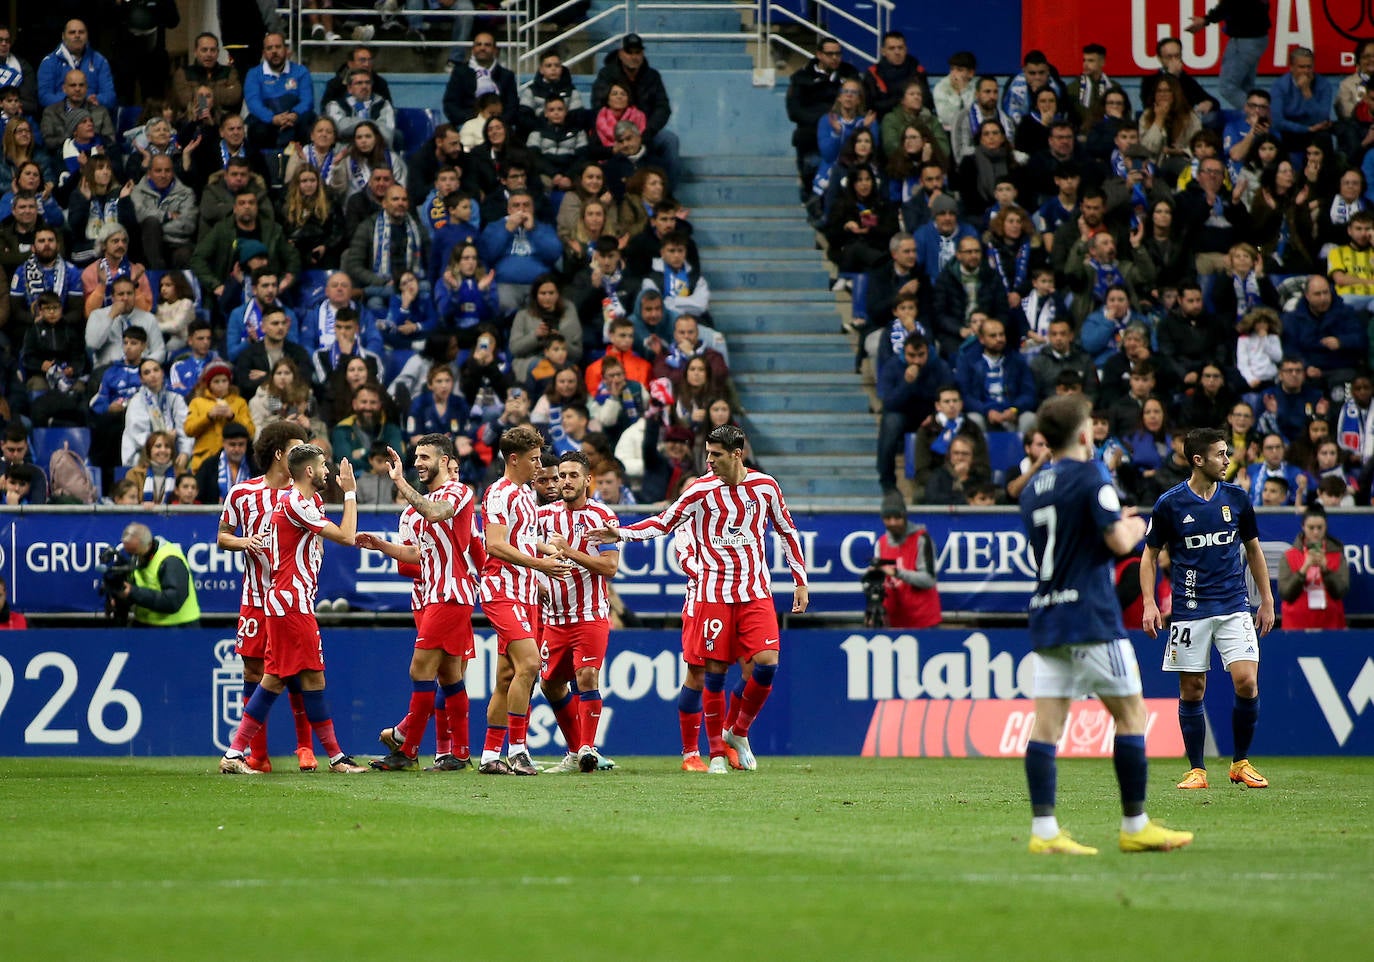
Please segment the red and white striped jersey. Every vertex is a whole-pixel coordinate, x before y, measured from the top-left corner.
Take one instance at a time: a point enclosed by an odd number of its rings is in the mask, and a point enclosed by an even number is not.
[[[220,520],[221,524],[236,530],[244,537],[269,536],[271,517],[277,503],[286,488],[272,488],[267,485],[264,475],[233,485],[227,496]],[[244,551],[244,573],[240,605],[262,609],[271,578],[267,551]]]
[[[564,578],[540,577],[550,593],[543,607],[546,621],[551,624],[574,624],[608,618],[607,578],[574,564],[572,572]],[[619,523],[616,514],[607,506],[598,502],[588,502],[583,508],[571,509],[562,499],[537,508],[539,539],[547,543],[553,534],[561,535],[574,550],[593,555],[598,554],[602,547],[588,540],[588,531]]]
[[[291,486],[279,501],[271,518],[270,556],[271,560],[271,588],[267,594],[265,608],[269,615],[284,615],[290,612],[314,614],[323,546],[321,532],[328,522],[322,513],[323,499],[318,493],[308,499]]]
[[[751,469],[738,485],[728,485],[715,475],[707,475],[690,484],[673,504],[657,515],[618,529],[626,540],[650,540],[686,524],[694,544],[699,570],[696,601],[719,603],[738,603],[772,597],[765,526],[770,519],[783,544],[795,585],[807,585],[804,558],[796,528],[775,478]]]
[[[673,547],[678,564],[686,577],[683,607],[683,615],[693,615],[697,591],[697,583],[700,572],[696,557],[696,548],[689,529],[683,525],[674,530]]]
[[[471,488],[455,478],[448,481],[427,495],[429,500],[453,504],[454,516],[440,522],[421,521],[419,526],[422,581],[424,587],[423,604],[452,603],[471,606],[475,604],[472,561],[470,550],[475,510],[475,498]]]
[[[414,507],[407,505],[400,515],[398,527],[402,545],[412,546],[420,550],[420,538],[419,527],[424,521]],[[414,580],[411,595],[411,603],[412,611],[417,611],[424,606],[423,593],[423,577]]]
[[[518,485],[503,477],[488,488],[483,501],[483,514],[486,525],[501,524],[506,526],[509,543],[523,554],[536,558],[538,541],[536,520],[537,502],[533,490],[526,486]],[[488,554],[482,573],[481,597],[484,602],[501,599],[528,604],[538,604],[538,584],[534,568],[513,565]]]

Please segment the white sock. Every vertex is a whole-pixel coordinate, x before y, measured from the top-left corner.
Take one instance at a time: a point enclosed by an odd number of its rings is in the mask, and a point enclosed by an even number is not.
[[[1034,816],[1032,820],[1032,834],[1041,839],[1048,840],[1055,838],[1061,832],[1055,815],[1049,816]]]
[[[513,757],[527,751],[524,743],[510,743],[508,757]]]
[[[231,749],[225,752],[225,757],[231,759],[241,759],[246,757],[245,753]]]
[[[683,759],[694,757],[700,758],[701,756],[699,750],[697,751],[688,752],[683,754]]]
[[[500,756],[500,752],[496,750],[492,750],[484,749],[481,756],[481,764],[485,765],[487,763],[499,760]]]
[[[1138,832],[1145,828],[1149,821],[1148,815],[1142,813],[1134,816],[1123,816],[1121,826],[1121,831],[1131,834]]]
[[[346,757],[346,753],[341,752],[336,755],[331,757],[330,762],[331,764],[335,764]]]

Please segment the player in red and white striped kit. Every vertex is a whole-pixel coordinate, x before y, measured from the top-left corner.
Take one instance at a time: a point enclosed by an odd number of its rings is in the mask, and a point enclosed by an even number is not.
[[[264,474],[233,486],[226,497],[217,535],[217,546],[223,550],[244,552],[244,573],[237,633],[237,650],[243,664],[243,705],[247,704],[262,681],[266,643],[266,615],[263,605],[270,578],[267,549],[271,515],[280,496],[291,486],[286,457],[294,446],[309,439],[305,428],[284,419],[262,427],[253,449],[258,464],[264,467]],[[317,764],[312,747],[312,735],[298,681],[293,678],[287,685],[296,728],[298,765],[301,771],[315,771]],[[246,764],[262,772],[272,771],[267,746],[267,731],[265,725],[253,739]]]
[[[264,605],[267,616],[267,641],[262,682],[244,709],[243,717],[218,768],[224,774],[260,774],[247,764],[243,753],[262,726],[288,678],[299,674],[308,720],[330,759],[331,772],[359,773],[368,771],[340,749],[326,700],[323,654],[315,610],[323,538],[351,547],[356,533],[356,483],[350,462],[345,458],[339,466],[339,485],[345,496],[343,518],[337,526],[322,515],[320,493],[327,485],[329,468],[321,448],[310,444],[299,444],[286,457],[293,485],[282,495],[272,514],[268,541],[271,578]]]
[[[415,546],[394,545],[369,534],[359,534],[354,541],[361,547],[377,550],[401,562],[419,562],[422,573],[422,606],[410,671],[413,689],[408,714],[402,725],[392,730],[394,740],[400,739],[387,757],[374,761],[371,767],[385,771],[416,769],[419,744],[435,707],[436,688],[443,686],[450,731],[457,734],[461,753],[436,760],[435,770],[458,770],[469,765],[466,736],[468,707],[463,679],[466,663],[476,655],[471,620],[475,599],[474,582],[481,546],[474,555],[473,538],[475,499],[472,490],[451,473],[458,463],[451,438],[441,434],[426,434],[415,441],[415,470],[429,497],[420,494],[406,481],[400,456],[388,448],[389,474],[399,493],[422,519],[416,530],[419,543]]]
[[[808,602],[807,579],[800,539],[775,478],[744,467],[745,433],[734,425],[721,425],[707,434],[706,459],[712,473],[691,483],[673,504],[658,515],[624,527],[606,527],[590,534],[597,541],[648,540],[687,524],[696,547],[699,570],[695,603],[699,643],[705,663],[704,720],[711,752],[710,773],[727,773],[727,746],[737,750],[741,767],[753,771],[757,766],[747,738],[750,726],[769,695],[777,667],[780,636],[773,604],[767,556],[766,523],[771,521],[784,546],[795,585],[792,613],[805,612]],[[724,727],[725,675],[731,661],[744,658],[753,671],[745,685],[737,718],[729,730]]]
[[[562,551],[562,556],[575,566],[566,578],[546,580],[548,596],[543,606],[544,624],[540,647],[541,665],[541,689],[552,708],[569,750],[553,772],[595,771],[600,763],[594,742],[602,708],[598,677],[605,659],[610,627],[607,585],[618,569],[619,550],[602,549],[587,538],[590,531],[618,524],[617,516],[608,506],[586,499],[591,473],[587,457],[578,450],[561,455],[557,468],[559,500],[537,508],[539,539]],[[575,699],[569,684],[575,680],[578,691]]]
[[[531,426],[519,426],[503,432],[498,445],[504,467],[504,476],[489,487],[484,497],[483,509],[487,559],[481,581],[482,608],[498,636],[498,690],[505,675],[511,679],[505,691],[507,726],[496,725],[489,710],[487,732],[479,773],[536,775],[538,771],[525,748],[530,698],[539,667],[539,650],[535,639],[539,605],[536,571],[558,579],[570,573],[572,566],[557,556],[559,551],[538,541],[535,496],[529,485],[541,465],[542,436]],[[510,740],[509,763],[501,759],[501,750],[508,732]]]

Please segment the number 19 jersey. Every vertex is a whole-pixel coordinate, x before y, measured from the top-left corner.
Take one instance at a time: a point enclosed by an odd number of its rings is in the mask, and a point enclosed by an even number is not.
[[[1103,539],[1103,531],[1121,519],[1120,501],[1105,467],[1100,461],[1060,460],[1039,471],[1020,496],[1021,515],[1038,572],[1036,588],[1029,605],[1029,627],[1033,647],[1039,649],[1061,645],[1108,641],[1127,637],[1112,580],[1113,558]]]

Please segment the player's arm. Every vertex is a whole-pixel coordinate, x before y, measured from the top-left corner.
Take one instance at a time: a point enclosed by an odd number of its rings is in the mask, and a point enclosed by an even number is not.
[[[1147,545],[1143,552],[1139,566],[1139,577],[1141,596],[1143,600],[1142,613],[1142,627],[1152,639],[1156,637],[1163,626],[1163,621],[1157,605],[1156,594],[1159,548]]]
[[[550,541],[551,546],[560,551],[563,558],[607,579],[613,578],[618,570],[620,552],[615,549],[607,549],[593,555],[573,548],[561,535],[554,534]]]
[[[597,543],[613,543],[620,540],[631,541],[649,540],[669,533],[688,519],[691,507],[697,503],[698,497],[690,487],[680,495],[678,499],[658,514],[641,520],[630,525],[622,526],[612,523],[588,532],[588,538]]]
[[[345,496],[341,522],[337,525],[326,519],[320,533],[324,537],[346,547],[353,547],[357,532],[356,480],[351,462],[345,457],[339,464],[338,484]]]
[[[775,497],[767,499],[767,506],[774,529],[781,537],[793,577],[794,587],[792,613],[804,613],[809,605],[809,591],[804,554],[802,550],[798,531],[783,498],[780,488],[774,488]]]
[[[242,537],[235,534],[237,526],[222,519],[219,524],[216,543],[220,549],[237,552],[242,551],[255,551],[266,550],[266,540],[264,536]]]
[[[489,520],[485,527],[486,552],[488,556],[512,565],[530,568],[554,577],[561,577],[571,570],[568,563],[555,557],[533,556],[527,555],[511,544],[509,540],[508,525]]]
[[[1256,617],[1258,632],[1262,636],[1271,630],[1275,621],[1275,610],[1272,589],[1267,570],[1267,566],[1259,538],[1255,537],[1245,541],[1244,547],[1251,574],[1260,593],[1261,601]]]
[[[404,471],[399,454],[388,446],[387,450],[389,475],[402,498],[413,507],[426,522],[437,523],[451,519],[457,511],[455,505],[447,499],[433,499],[427,498],[410,485],[404,475]]]
[[[354,537],[354,545],[359,548],[376,551],[398,562],[398,564],[416,565],[420,564],[420,553],[418,547],[412,544],[396,544],[369,533],[361,532]]]

